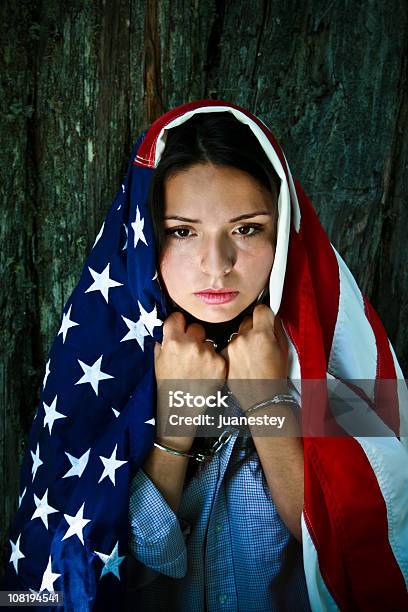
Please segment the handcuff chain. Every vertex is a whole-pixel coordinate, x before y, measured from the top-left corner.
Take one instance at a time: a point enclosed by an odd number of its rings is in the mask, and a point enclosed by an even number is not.
[[[214,443],[210,449],[208,455],[200,452],[195,453],[194,457],[197,461],[202,462],[208,459],[211,459],[214,455],[220,451],[222,447],[226,445],[229,441],[234,432],[237,431],[235,428],[229,427],[221,433],[219,437]],[[224,434],[228,436],[223,439]]]

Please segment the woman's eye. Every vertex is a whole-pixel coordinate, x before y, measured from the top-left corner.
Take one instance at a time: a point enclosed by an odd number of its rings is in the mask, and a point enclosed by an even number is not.
[[[238,227],[238,230],[251,230],[249,229],[255,230],[251,233],[249,233],[239,234],[244,238],[253,236],[262,230],[262,226],[258,224],[249,224]]]
[[[238,228],[238,235],[242,238],[248,238],[256,235],[262,231],[262,225],[258,224],[246,224]],[[172,228],[166,230],[166,235],[173,237],[178,240],[185,240],[191,237],[187,234],[191,231],[189,228]],[[180,234],[181,232],[185,232],[185,234]],[[251,233],[247,232],[252,229]],[[242,234],[240,230],[244,230]]]
[[[189,236],[180,236],[176,235],[176,232],[187,232],[191,231],[187,228],[172,228],[174,229],[170,229],[166,230],[166,234],[171,236],[177,239],[181,240],[186,238]]]

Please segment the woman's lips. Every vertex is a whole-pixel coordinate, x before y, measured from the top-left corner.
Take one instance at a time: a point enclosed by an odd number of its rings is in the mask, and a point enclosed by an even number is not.
[[[220,293],[208,292],[199,292],[195,294],[205,302],[205,303],[215,305],[219,304],[223,304],[231,301],[236,298],[239,293],[240,292],[235,291],[231,292],[224,292]]]

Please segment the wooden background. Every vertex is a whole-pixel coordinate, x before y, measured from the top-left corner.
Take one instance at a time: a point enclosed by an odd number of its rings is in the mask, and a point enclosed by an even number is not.
[[[257,0],[116,0],[19,0],[2,0],[0,5],[1,143],[0,153],[1,227],[1,323],[0,513],[1,521],[0,562],[8,561],[10,547],[4,545],[9,522],[17,506],[19,467],[44,376],[47,354],[58,328],[62,309],[79,278],[80,272],[126,169],[132,145],[140,131],[163,112],[186,101],[212,97],[234,102],[251,110],[270,126],[282,145],[293,173],[308,192],[330,237],[382,318],[404,370],[408,367],[407,240],[407,71],[408,3],[398,1],[351,0],[347,2],[323,0],[268,2]]]

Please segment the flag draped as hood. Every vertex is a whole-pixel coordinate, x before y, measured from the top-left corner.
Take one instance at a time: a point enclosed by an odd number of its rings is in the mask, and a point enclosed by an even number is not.
[[[49,352],[40,398],[21,469],[19,506],[9,532],[10,552],[3,589],[64,593],[64,610],[120,610],[126,588],[126,570],[129,537],[128,508],[130,480],[153,445],[155,434],[155,408],[154,343],[162,341],[162,324],[170,313],[158,280],[153,230],[147,199],[150,182],[165,147],[167,132],[198,113],[230,112],[253,131],[280,179],[276,253],[269,281],[270,308],[280,315],[289,343],[289,377],[299,388],[304,425],[305,495],[302,517],[302,545],[307,586],[312,610],[408,610],[408,433],[407,391],[398,362],[380,320],[323,229],[309,199],[291,173],[284,154],[267,126],[245,109],[223,101],[203,100],[182,105],[161,116],[136,140],[126,174],[85,263],[80,280],[63,308],[59,329]],[[314,435],[314,423],[327,420],[330,407],[321,388],[314,394],[303,385],[308,381],[359,380],[372,381],[364,395],[375,418],[381,419],[388,435],[352,435],[345,420],[331,419],[330,435]],[[380,383],[385,380],[395,383],[384,392]]]

